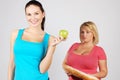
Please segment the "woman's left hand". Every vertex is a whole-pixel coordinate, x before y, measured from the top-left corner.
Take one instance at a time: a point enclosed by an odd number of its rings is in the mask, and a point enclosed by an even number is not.
[[[51,45],[54,46],[55,46],[64,40],[66,40],[62,37],[55,37],[52,42]]]

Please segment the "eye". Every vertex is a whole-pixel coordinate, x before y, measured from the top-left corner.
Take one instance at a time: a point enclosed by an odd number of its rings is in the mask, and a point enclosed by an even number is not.
[[[85,31],[80,31],[81,34],[85,33],[83,32]]]
[[[90,31],[85,32],[88,33],[90,33]]]
[[[91,31],[87,31],[86,33],[91,33]]]
[[[39,15],[38,11],[37,13],[36,11],[35,15]]]
[[[25,14],[28,16],[31,16],[31,14],[29,13]]]

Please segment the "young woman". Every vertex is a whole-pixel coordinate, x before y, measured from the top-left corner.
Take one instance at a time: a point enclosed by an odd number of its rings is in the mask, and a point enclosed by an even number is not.
[[[8,80],[48,80],[48,70],[51,64],[52,60],[52,59],[56,45],[62,41],[63,39],[60,37],[57,38],[49,34],[44,31],[45,13],[41,3],[35,0],[32,0],[28,2],[25,7],[25,12],[26,16],[29,26],[27,28],[15,30],[12,33],[10,47],[11,48],[10,55],[10,60],[8,72]]]

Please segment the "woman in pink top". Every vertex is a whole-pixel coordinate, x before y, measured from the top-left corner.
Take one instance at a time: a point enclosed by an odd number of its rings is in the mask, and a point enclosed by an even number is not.
[[[78,44],[77,42],[72,45],[68,51],[64,61],[63,63],[63,67],[69,78],[69,80],[100,80],[102,78],[106,77],[108,71],[107,70],[107,62],[106,55],[102,47],[96,45],[98,42],[99,41],[98,36],[98,32],[96,26],[93,22],[89,21],[87,22],[85,22],[81,25],[80,30],[80,41]],[[68,71],[70,70],[66,68],[69,67],[73,69],[78,70],[84,74],[78,74],[80,75],[79,78],[75,74],[74,70],[71,71],[73,72]]]

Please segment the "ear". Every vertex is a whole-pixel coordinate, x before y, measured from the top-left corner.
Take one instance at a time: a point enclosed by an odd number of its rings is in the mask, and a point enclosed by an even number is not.
[[[43,19],[45,16],[45,12],[43,12]]]

